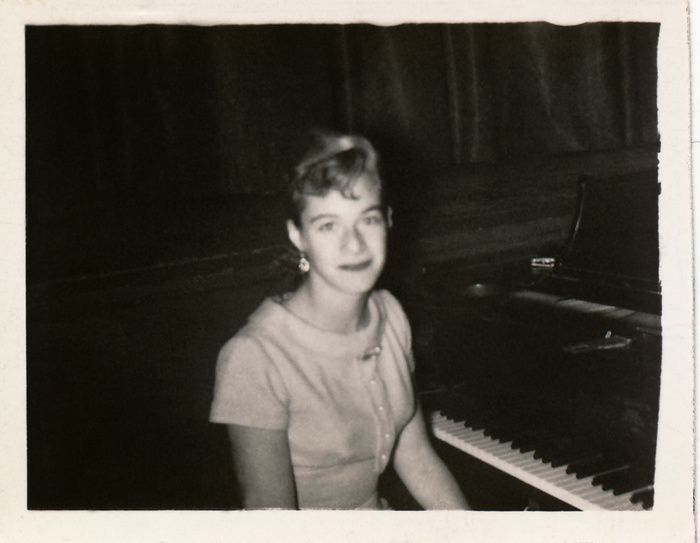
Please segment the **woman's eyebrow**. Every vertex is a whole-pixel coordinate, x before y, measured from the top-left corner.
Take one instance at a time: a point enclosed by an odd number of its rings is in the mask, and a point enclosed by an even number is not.
[[[361,214],[365,214],[372,211],[381,211],[382,207],[378,203],[367,208],[361,212]]]
[[[309,222],[312,224],[317,221],[323,219],[336,218],[339,216],[335,214],[323,213],[325,214],[320,214],[311,218]]]

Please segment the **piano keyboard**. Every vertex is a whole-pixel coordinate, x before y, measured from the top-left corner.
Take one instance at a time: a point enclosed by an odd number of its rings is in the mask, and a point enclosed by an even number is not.
[[[555,466],[536,458],[533,451],[525,453],[511,447],[511,441],[501,442],[485,434],[483,430],[475,430],[467,426],[462,422],[456,422],[435,411],[432,415],[431,424],[435,437],[480,460],[580,510],[644,510],[641,502],[634,503],[632,499],[634,495],[651,490],[651,485],[635,489],[618,495],[595,484],[593,480],[598,474],[593,474],[579,479],[574,473],[567,473],[567,465]]]

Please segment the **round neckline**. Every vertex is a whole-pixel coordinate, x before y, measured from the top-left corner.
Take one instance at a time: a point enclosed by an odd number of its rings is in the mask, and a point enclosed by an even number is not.
[[[370,349],[381,345],[385,323],[385,312],[376,290],[368,298],[369,319],[367,325],[359,330],[348,334],[322,329],[302,318],[282,304],[282,298],[290,293],[269,297],[260,308],[261,312],[250,320],[261,324],[276,335],[282,334],[300,344],[311,351],[335,358],[348,356],[360,358]]]
[[[363,334],[367,330],[371,328],[380,312],[379,312],[376,301],[372,295],[368,296],[366,305],[368,313],[367,318],[363,326],[357,330],[350,332],[340,332],[333,330],[320,327],[300,315],[292,309],[285,303],[293,296],[294,292],[288,292],[271,298],[272,301],[277,304],[290,315],[302,323],[320,332],[334,335],[342,337],[356,337]]]

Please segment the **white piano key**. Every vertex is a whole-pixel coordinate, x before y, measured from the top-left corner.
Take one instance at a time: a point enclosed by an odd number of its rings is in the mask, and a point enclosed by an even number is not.
[[[539,460],[534,459],[534,452],[529,452],[527,453],[521,453],[521,457],[518,458],[511,463],[516,467],[522,467],[528,465],[532,465]]]
[[[531,471],[529,472],[533,475],[535,475],[539,476],[543,474],[552,469],[552,468],[551,464],[542,462],[543,461],[539,460],[540,464]]]
[[[491,439],[490,443],[486,443],[482,448],[483,450],[492,454],[498,454],[499,452],[504,453],[510,450],[510,447],[507,447],[500,443],[492,440]]]
[[[597,495],[601,495],[601,493],[605,492],[600,485],[591,485],[590,489],[585,489],[579,493],[577,493],[580,497],[588,499]]]
[[[432,426],[434,428],[448,428],[451,426],[456,424],[455,422],[447,418],[442,415],[436,415],[431,418]]]
[[[461,439],[477,439],[481,437],[478,432],[476,432],[470,428],[461,427],[463,428],[452,428],[448,430],[450,434]]]
[[[483,434],[474,433],[467,436],[466,441],[471,444],[477,446],[484,446],[492,442],[492,441],[488,436],[484,436]]]
[[[460,439],[473,440],[485,438],[486,440],[486,436],[481,431],[477,431],[471,428],[463,426],[453,426],[455,427],[443,428],[443,431],[447,432],[455,437]]]
[[[633,493],[628,493],[617,495],[611,492],[609,496],[605,498],[601,499],[596,499],[596,503],[603,507],[607,509],[617,509],[621,508],[628,503],[632,504],[630,500]]]
[[[621,511],[630,510],[644,511],[644,506],[640,503],[632,503],[631,498],[633,493],[627,493],[619,495],[614,495],[613,491],[606,491],[607,496],[597,496],[592,499],[596,504],[607,510]]]
[[[550,471],[546,472],[543,478],[548,481],[552,483],[556,484],[569,478],[569,474],[566,473],[566,466],[560,466],[552,469]]]
[[[613,494],[612,490],[601,489],[601,493],[593,496],[589,497],[590,500],[598,505],[603,508],[613,510],[620,505],[620,503],[616,496]],[[611,499],[612,503],[607,506],[602,505],[606,502],[610,502]]]
[[[483,430],[471,430],[458,424],[448,430],[434,428],[436,437],[476,458],[489,464],[500,470],[513,476],[581,510],[612,509],[637,510],[641,509],[624,498],[622,501],[614,499],[612,492],[603,491],[601,487],[592,485],[593,475],[580,479],[574,474],[567,474],[565,465],[555,468],[550,464],[534,458],[534,451],[522,453],[512,448],[512,442],[508,441],[502,443],[484,434]],[[627,466],[619,466],[605,473],[627,468]]]
[[[590,488],[592,486],[593,476],[589,476],[581,479],[577,479],[576,476],[572,475],[572,480],[565,482],[563,486],[568,490],[572,492],[577,492],[586,489]]]
[[[506,452],[505,454],[501,456],[501,459],[505,461],[513,461],[519,458],[524,454],[519,451],[520,450],[510,448],[510,451]]]
[[[639,503],[635,504],[631,502],[632,497],[637,493],[646,491],[652,489],[654,485],[647,485],[642,487],[632,490],[616,496],[613,493],[613,497],[618,500],[621,506],[628,503],[636,509],[643,509],[643,506]],[[608,500],[603,500],[600,504],[604,507],[613,506],[615,502],[614,502],[612,498],[608,498]]]

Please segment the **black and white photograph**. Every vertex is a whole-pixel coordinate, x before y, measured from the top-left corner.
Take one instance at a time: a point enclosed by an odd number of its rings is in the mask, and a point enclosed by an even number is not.
[[[663,105],[674,90],[666,85],[674,67],[664,52],[682,4],[658,16],[581,17],[568,25],[553,17],[411,17],[387,24],[369,17],[248,20],[157,17],[28,17],[21,27],[23,109],[24,333],[21,400],[26,411],[22,509],[34,519],[92,512],[92,517],[129,514],[205,515],[218,512],[233,531],[238,522],[296,525],[334,513],[373,510],[372,523],[436,522],[453,540],[519,541],[517,522],[563,542],[621,541],[624,526],[684,542],[692,531],[692,299],[689,190],[689,151],[677,146],[684,112]],[[569,520],[570,532],[545,529],[548,519]],[[387,540],[415,541],[416,533],[386,531]],[[348,529],[363,512],[341,517]],[[144,532],[132,540],[156,541]]]

